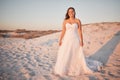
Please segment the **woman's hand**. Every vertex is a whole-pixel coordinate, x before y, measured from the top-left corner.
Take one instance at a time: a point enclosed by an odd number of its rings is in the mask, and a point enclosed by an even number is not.
[[[62,41],[60,40],[59,42],[59,46],[61,46],[62,45]]]
[[[84,47],[82,46],[84,45],[82,41],[80,42],[80,46]]]

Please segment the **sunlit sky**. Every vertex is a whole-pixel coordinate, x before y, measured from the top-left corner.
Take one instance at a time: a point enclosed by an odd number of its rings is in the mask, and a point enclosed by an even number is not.
[[[67,8],[71,6],[75,8],[76,12],[76,17],[80,19],[83,25],[84,24],[100,22],[120,22],[120,0],[0,0],[0,29],[23,29],[36,30],[61,29],[62,25],[62,23],[64,19],[66,12]]]

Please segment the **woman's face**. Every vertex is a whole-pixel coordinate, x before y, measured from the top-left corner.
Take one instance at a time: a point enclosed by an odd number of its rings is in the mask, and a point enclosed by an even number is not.
[[[74,17],[75,13],[73,9],[69,9],[68,12],[69,17]]]

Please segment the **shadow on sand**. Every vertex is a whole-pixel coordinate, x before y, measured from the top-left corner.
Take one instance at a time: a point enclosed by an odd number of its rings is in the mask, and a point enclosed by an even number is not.
[[[110,56],[113,52],[117,45],[120,41],[120,31],[118,31],[113,37],[112,39],[108,41],[105,45],[104,44],[102,48],[101,48],[96,52],[94,52],[96,53],[92,55],[88,58],[102,62],[104,66],[106,64]]]

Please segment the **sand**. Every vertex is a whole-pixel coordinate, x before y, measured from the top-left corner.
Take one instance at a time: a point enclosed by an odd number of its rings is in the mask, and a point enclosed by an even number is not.
[[[59,36],[61,32],[58,32],[51,34],[35,38],[30,39],[18,38],[6,38],[0,37],[0,80],[120,80],[120,23],[112,22],[114,23],[99,23],[87,24],[82,26],[83,30],[84,42],[84,48],[83,46],[85,56],[93,59],[101,61],[104,65],[102,70],[100,72],[96,72],[90,75],[82,75],[73,77],[71,76],[66,76],[60,77],[53,74],[52,75],[53,68],[55,64],[56,61],[58,48],[59,48],[58,43]]]

